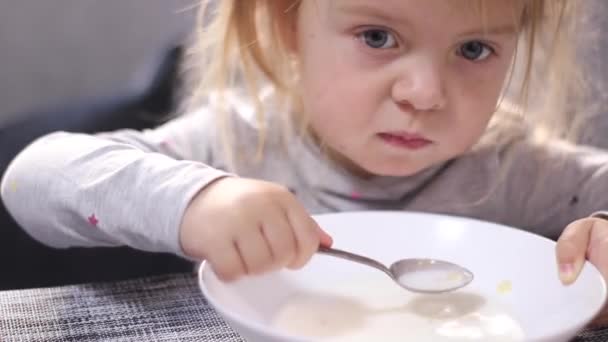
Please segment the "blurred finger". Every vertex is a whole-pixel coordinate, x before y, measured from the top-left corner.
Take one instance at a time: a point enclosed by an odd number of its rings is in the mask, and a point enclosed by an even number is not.
[[[290,207],[286,215],[295,235],[297,245],[295,258],[293,260],[288,266],[289,268],[296,269],[303,267],[312,257],[318,249],[321,238],[318,226],[306,212],[299,204]]]
[[[215,245],[213,250],[211,250],[207,259],[214,271],[220,280],[228,282],[236,280],[246,273],[246,267],[236,247],[235,243],[231,241],[231,243],[223,245]]]
[[[577,278],[584,264],[586,257],[587,248],[589,244],[591,230],[593,223],[593,219],[582,219],[574,222],[567,227],[562,234],[557,243],[556,250],[556,254],[559,271],[559,277],[563,284],[572,284]]]
[[[247,234],[240,236],[236,242],[237,249],[245,265],[246,274],[252,275],[259,274],[270,269],[273,263],[273,259],[269,245],[265,238],[261,227],[256,227],[258,228],[249,230]]]
[[[590,240],[587,252],[587,258],[600,272],[604,277],[604,278],[608,280],[608,221],[601,219],[594,219],[590,235]]]
[[[331,247],[333,244],[333,238],[324,230],[315,221],[314,224],[320,237],[320,245],[324,247]]]
[[[297,249],[297,242],[293,232],[287,219],[284,215],[281,215],[273,220],[266,222],[262,225],[262,230],[270,249],[273,260],[273,268],[281,268],[287,266],[294,260]]]

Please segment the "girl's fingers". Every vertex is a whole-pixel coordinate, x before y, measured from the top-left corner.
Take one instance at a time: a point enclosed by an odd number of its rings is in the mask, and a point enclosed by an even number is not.
[[[312,257],[317,251],[321,241],[321,235],[317,224],[300,205],[299,203],[293,203],[288,209],[286,215],[295,235],[297,247],[295,257],[291,263],[286,266],[292,269],[297,269],[303,267]]]
[[[297,244],[296,238],[290,224],[285,216],[281,214],[274,219],[264,223],[262,227],[262,231],[271,251],[273,262],[273,268],[279,268],[284,267],[292,263],[296,256]]]
[[[320,245],[324,247],[331,247],[333,244],[333,238],[326,232],[315,222],[314,224],[316,225],[318,233],[320,236]]]
[[[586,259],[587,250],[590,239],[590,235],[593,225],[594,219],[587,218],[573,222],[566,228],[557,242],[556,253],[559,273],[559,277],[563,284],[568,285],[573,283],[579,275]]]
[[[261,227],[248,230],[246,234],[240,235],[236,241],[236,246],[245,266],[245,273],[249,275],[253,275],[262,273],[271,269],[273,264],[273,258],[269,243],[267,242]]]
[[[218,277],[220,279],[227,282],[236,280],[240,277],[246,274],[246,267],[236,247],[236,243],[230,240],[225,244],[215,244],[210,252],[207,260]]]
[[[604,277],[604,278],[608,280],[608,220],[597,218],[593,220],[590,236],[590,240],[586,255],[588,260],[597,268]]]

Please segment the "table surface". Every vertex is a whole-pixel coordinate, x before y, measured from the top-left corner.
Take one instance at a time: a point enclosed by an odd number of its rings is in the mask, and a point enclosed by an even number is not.
[[[152,277],[116,282],[88,284],[36,289],[0,291],[0,340],[4,342],[17,341],[43,341],[47,342],[70,341],[163,341],[244,342],[210,306],[200,292],[197,285],[196,275],[188,273]],[[608,342],[608,328],[581,332],[574,342]]]

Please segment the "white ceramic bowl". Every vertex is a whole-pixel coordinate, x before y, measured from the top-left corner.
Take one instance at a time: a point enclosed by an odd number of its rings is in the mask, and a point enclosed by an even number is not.
[[[199,271],[199,283],[202,291],[210,303],[231,326],[250,342],[297,341],[391,341],[397,335],[400,341],[439,341],[447,336],[460,336],[462,339],[444,339],[448,341],[513,341],[505,337],[510,328],[520,328],[521,340],[556,342],[569,340],[599,312],[606,300],[606,284],[596,269],[588,263],[574,286],[565,287],[558,281],[553,241],[515,229],[487,222],[447,216],[404,212],[358,212],[314,216],[320,225],[334,237],[335,247],[367,255],[387,264],[401,258],[414,257],[438,258],[458,263],[470,269],[476,278],[468,287],[448,295],[416,296],[392,284],[390,279],[376,270],[324,255],[317,255],[300,271],[282,271],[258,277],[250,277],[228,284],[219,281],[209,266],[203,262]],[[367,329],[372,334],[360,335]],[[482,333],[495,333],[492,338]]]

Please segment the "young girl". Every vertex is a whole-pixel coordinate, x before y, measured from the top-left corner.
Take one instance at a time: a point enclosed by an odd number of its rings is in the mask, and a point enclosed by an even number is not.
[[[554,43],[542,74],[549,80],[545,97],[559,106],[549,107],[550,122],[559,122],[560,106],[573,99],[564,95],[573,80],[564,67],[576,64],[568,59],[568,17],[575,2],[563,0],[492,0],[470,1],[434,0],[299,0],[224,0],[215,5],[216,12],[201,15],[214,21],[202,24],[203,67],[200,91],[207,104],[158,128],[141,132],[128,130],[92,135],[59,132],[37,139],[14,160],[2,182],[2,197],[9,211],[32,237],[54,247],[126,245],[143,250],[174,253],[196,261],[207,259],[222,279],[229,280],[285,267],[298,268],[306,264],[320,244],[332,244],[331,238],[311,219],[310,213],[356,210],[414,210],[465,216],[500,222],[558,239],[557,256],[561,280],[567,284],[575,280],[586,257],[608,277],[608,221],[590,215],[608,207],[608,153],[536,138],[549,126],[511,114],[501,96],[508,85],[517,84],[524,96],[512,109],[524,108],[533,50],[539,41]],[[521,79],[511,77],[512,70],[520,70]]]

